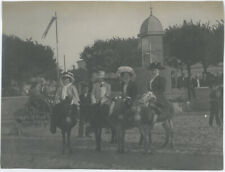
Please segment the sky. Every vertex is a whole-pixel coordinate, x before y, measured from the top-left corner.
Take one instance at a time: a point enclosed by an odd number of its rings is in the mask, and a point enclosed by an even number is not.
[[[55,12],[57,12],[58,31],[59,43],[59,63],[62,68],[63,66],[63,57],[65,54],[67,68],[71,68],[79,58],[85,46],[89,46],[93,45],[95,40],[105,40],[114,37],[128,38],[129,37],[137,37],[142,23],[150,14],[150,4],[153,9],[153,15],[157,17],[161,22],[164,29],[175,24],[182,24],[183,20],[189,20],[205,22],[210,22],[210,24],[215,24],[217,20],[223,19],[223,6],[222,2],[174,2],[149,2],[68,2],[40,2],[3,2],[2,7],[2,12],[3,20],[2,22],[4,34],[17,36],[24,40],[29,38],[42,44],[50,46],[56,53],[55,23],[50,29],[45,39],[42,39],[42,35]]]

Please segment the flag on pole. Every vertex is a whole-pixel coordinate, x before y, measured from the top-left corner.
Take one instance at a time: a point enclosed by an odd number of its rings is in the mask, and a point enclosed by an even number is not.
[[[50,21],[45,31],[42,36],[42,38],[43,40],[46,36],[51,26],[56,19],[56,18],[57,17],[53,16]]]

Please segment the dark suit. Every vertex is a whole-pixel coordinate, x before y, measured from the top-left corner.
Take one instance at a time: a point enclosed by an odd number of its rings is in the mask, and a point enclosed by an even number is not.
[[[217,89],[215,90],[211,90],[210,93],[209,97],[210,99],[210,112],[209,125],[212,126],[213,126],[213,121],[215,117],[217,125],[219,125],[220,127],[221,123],[219,113],[221,112],[219,112],[221,109],[221,98],[218,98],[217,95],[216,96],[218,90]],[[222,95],[221,96],[222,98]]]
[[[158,76],[152,81],[151,86],[151,88],[149,84],[149,87],[148,87],[150,91],[152,91],[156,96],[161,95],[165,92],[165,88],[166,82],[165,78],[161,77],[162,76]]]
[[[135,82],[131,81],[130,80],[126,89],[126,93],[125,94],[123,89],[124,87],[124,83],[121,84],[121,90],[124,97],[131,97],[132,101],[133,100],[136,98],[137,94],[137,86]]]
[[[168,115],[172,115],[172,111],[173,111],[171,106],[169,102],[167,100],[164,95],[166,83],[166,79],[164,77],[158,76],[152,81],[151,86],[150,85],[148,86],[149,90],[153,92],[157,98],[156,106],[157,106],[163,111],[163,115],[163,116]],[[157,110],[159,114],[160,117],[162,114]]]
[[[91,99],[90,94],[87,94],[86,97],[83,93],[81,96],[80,94],[80,114],[79,129],[79,136],[82,137],[84,132],[84,126],[85,122],[88,122],[88,118],[89,120],[88,115],[90,114],[91,106]],[[88,134],[87,127],[86,129],[86,135]]]

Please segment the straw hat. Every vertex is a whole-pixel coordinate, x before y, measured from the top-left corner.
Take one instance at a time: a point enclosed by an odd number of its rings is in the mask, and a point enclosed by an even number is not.
[[[122,66],[120,67],[119,67],[117,71],[117,75],[121,77],[121,74],[126,73],[130,73],[133,78],[137,75],[135,73],[133,69],[134,68],[132,68],[129,66]]]
[[[63,72],[62,74],[62,78],[67,78],[71,79],[71,83],[72,82],[75,80],[74,77],[73,73],[69,72]]]

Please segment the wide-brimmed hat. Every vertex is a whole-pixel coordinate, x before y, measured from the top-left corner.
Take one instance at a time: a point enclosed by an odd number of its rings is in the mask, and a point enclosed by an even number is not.
[[[117,71],[117,75],[121,77],[121,76],[123,73],[127,73],[132,74],[130,75],[134,78],[136,75],[132,67],[128,66],[123,66],[119,67]]]
[[[153,70],[157,69],[161,70],[166,68],[160,64],[162,63],[156,62],[152,62],[154,63],[150,63],[148,67],[149,70]]]
[[[97,76],[98,79],[104,79],[105,77],[105,72],[103,70],[99,70],[101,71],[98,71]]]
[[[62,74],[62,78],[67,78],[71,79],[71,83],[72,82],[75,80],[74,77],[73,73],[69,72],[63,72]]]

